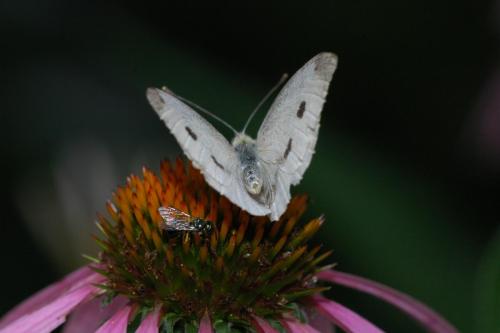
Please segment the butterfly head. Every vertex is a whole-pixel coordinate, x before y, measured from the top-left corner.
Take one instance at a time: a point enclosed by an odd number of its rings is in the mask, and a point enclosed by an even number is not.
[[[235,149],[239,149],[237,148],[239,147],[251,145],[255,145],[255,140],[253,139],[249,136],[243,133],[238,133],[234,138],[232,141],[232,144]]]

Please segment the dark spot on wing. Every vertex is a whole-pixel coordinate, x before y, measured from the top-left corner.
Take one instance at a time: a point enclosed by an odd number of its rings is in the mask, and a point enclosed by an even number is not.
[[[212,154],[211,157],[213,161],[217,166],[223,170],[224,170],[223,164],[222,166]]]
[[[192,139],[196,141],[197,140],[197,136],[187,125],[185,128],[188,133],[191,137]]]
[[[286,159],[290,152],[292,147],[292,139],[290,138],[288,142],[287,147],[284,153],[284,159]]]
[[[306,105],[306,102],[304,101],[302,101],[299,106],[298,110],[297,111],[297,116],[298,118],[302,118],[304,114]]]

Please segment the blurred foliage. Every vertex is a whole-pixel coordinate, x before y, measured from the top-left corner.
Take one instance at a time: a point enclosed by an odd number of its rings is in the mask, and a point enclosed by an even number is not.
[[[478,326],[478,331],[483,332],[491,332],[493,333],[500,332],[500,228],[491,240],[484,254],[480,264],[476,283],[477,293],[477,305],[476,309]]]
[[[385,161],[380,161],[364,148],[333,137],[328,140],[323,138],[314,165],[309,169],[306,183],[310,193],[314,193],[312,208],[316,211],[325,212],[327,222],[323,239],[336,250],[335,258],[338,262],[338,269],[351,271],[388,284],[412,295],[429,304],[461,328],[470,325],[470,305],[473,301],[473,291],[471,287],[474,276],[473,266],[478,254],[466,238],[465,230],[455,223],[457,218],[444,203],[443,194],[416,177],[405,177],[397,167]],[[393,311],[389,316],[375,322],[387,322],[380,327],[389,327],[400,321]],[[408,331],[408,322],[404,321],[395,331]],[[346,299],[345,303],[359,306],[355,303]]]

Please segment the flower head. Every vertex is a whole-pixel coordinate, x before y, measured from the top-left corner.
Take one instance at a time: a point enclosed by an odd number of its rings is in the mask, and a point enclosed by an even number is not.
[[[207,311],[213,321],[249,322],[252,315],[276,317],[290,310],[289,306],[299,298],[315,294],[326,288],[317,286],[315,274],[318,270],[317,266],[329,253],[320,254],[320,247],[307,248],[306,242],[319,228],[323,222],[322,218],[315,219],[301,227],[296,224],[304,211],[306,198],[302,196],[295,197],[285,215],[277,223],[270,223],[267,218],[251,216],[208,187],[198,170],[178,160],[175,166],[167,162],[162,163],[160,178],[147,169],[143,169],[144,179],[130,175],[126,186],[118,189],[107,206],[113,222],[101,216],[98,223],[105,237],[97,240],[103,249],[98,264],[102,267],[98,269],[106,278],[106,283],[101,286],[110,295],[124,295],[142,308],[153,308],[158,305],[163,313],[174,313],[185,322],[198,321]],[[159,213],[159,207],[173,207],[212,226],[209,232],[197,232],[176,230],[166,231],[162,226],[164,222]]]
[[[305,332],[330,331],[333,323],[348,332],[382,332],[377,327],[349,309],[320,295],[334,283],[357,289],[379,297],[399,307],[433,332],[455,332],[454,328],[431,310],[408,296],[374,282],[321,266],[331,252],[321,250],[321,246],[309,246],[308,241],[320,228],[324,220],[320,217],[303,224],[300,219],[305,210],[307,198],[303,195],[294,197],[279,221],[271,222],[265,217],[251,216],[211,189],[197,170],[178,159],[175,163],[163,162],[158,176],[144,167],[142,178],[131,174],[125,186],[118,188],[106,205],[109,217],[99,215],[97,223],[103,235],[94,237],[102,250],[92,263],[29,299],[3,317],[0,323],[0,332],[49,332],[63,323],[68,315],[72,313],[64,332],[123,332],[135,330],[139,332],[157,332],[161,328],[168,332],[196,330],[200,332],[211,332],[213,328],[246,332]],[[181,228],[177,215],[170,216],[172,220],[165,220],[159,213],[180,212],[186,219],[181,223],[193,223]]]

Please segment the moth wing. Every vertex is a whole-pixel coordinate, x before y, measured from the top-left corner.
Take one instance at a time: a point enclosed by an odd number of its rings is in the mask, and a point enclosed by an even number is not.
[[[176,139],[186,155],[192,162],[195,167],[201,171],[209,185],[232,202],[254,215],[264,215],[269,214],[269,209],[253,200],[244,189],[238,168],[239,162],[236,152],[230,143],[207,121],[191,108],[167,91],[155,88],[149,88],[146,93],[150,104],[164,122]]]
[[[271,210],[271,218],[276,221],[285,210],[290,199],[290,186],[299,183],[305,171],[309,166],[315,147],[319,130],[321,113],[332,77],[337,65],[337,56],[332,53],[320,53],[307,62],[304,66],[295,73],[285,85],[273,103],[260,128],[256,139],[258,155],[261,160],[276,176],[276,181],[274,185],[275,197]]]

